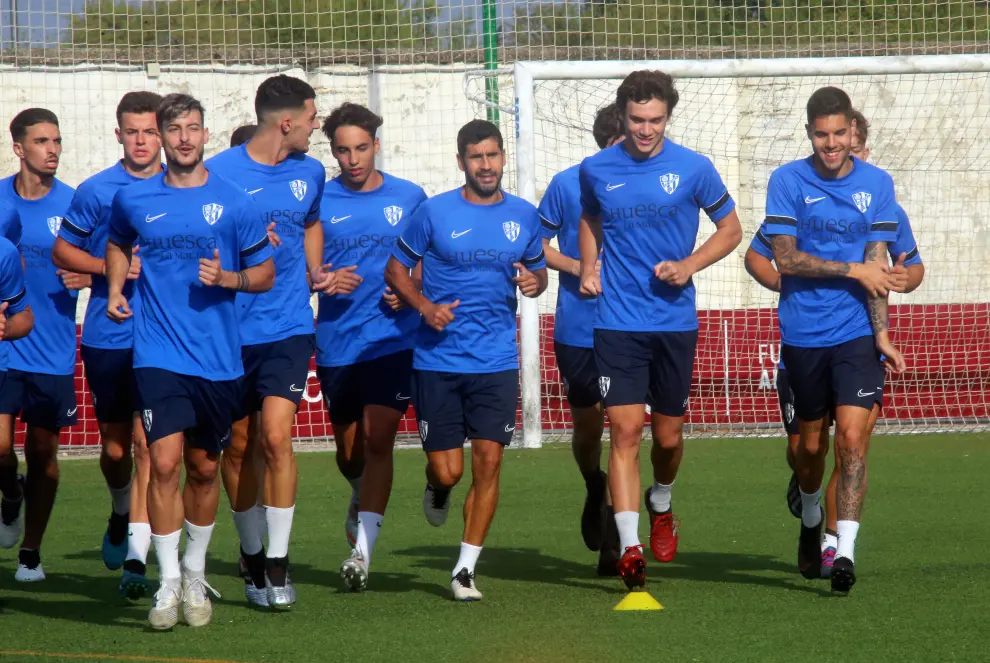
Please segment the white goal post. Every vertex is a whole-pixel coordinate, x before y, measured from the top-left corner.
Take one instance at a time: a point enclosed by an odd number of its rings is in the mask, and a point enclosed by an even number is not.
[[[921,431],[986,429],[990,423],[986,379],[990,372],[990,340],[985,283],[990,276],[984,257],[990,249],[990,55],[934,55],[930,56],[646,61],[517,61],[511,71],[515,97],[516,144],[514,152],[517,193],[536,205],[551,176],[596,150],[590,136],[590,121],[597,109],[614,98],[615,86],[631,71],[657,68],[672,75],[682,96],[667,133],[676,140],[712,158],[738,204],[744,228],[744,241],[733,255],[698,276],[698,307],[710,313],[713,338],[700,350],[696,373],[704,373],[704,384],[692,389],[692,406],[697,396],[702,416],[687,421],[698,435],[778,434],[775,393],[765,385],[767,359],[777,356],[774,347],[776,297],[752,284],[742,268],[742,257],[763,216],[766,180],[774,167],[810,153],[803,129],[804,104],[812,90],[830,83],[844,88],[871,122],[872,161],[891,172],[898,187],[898,199],[909,215],[927,270],[926,282],[915,294],[892,297],[892,327],[913,354],[918,370],[892,385],[880,430]],[[541,300],[520,298],[522,446],[539,447],[555,433],[545,423],[548,353],[552,358],[552,339],[543,318],[552,317],[555,287]],[[747,386],[760,375],[759,393]],[[703,222],[699,243],[710,233]],[[904,303],[900,317],[894,310]]]

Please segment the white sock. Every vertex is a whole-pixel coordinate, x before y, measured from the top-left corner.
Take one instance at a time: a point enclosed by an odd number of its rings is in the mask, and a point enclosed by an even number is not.
[[[461,541],[460,551],[460,555],[452,573],[452,577],[456,575],[462,568],[467,568],[469,573],[474,573],[476,564],[482,550],[482,546],[475,546]]]
[[[181,565],[187,570],[195,574],[205,573],[206,554],[215,524],[214,522],[207,526],[200,526],[193,524],[186,519],[185,523],[186,539],[186,546]]]
[[[355,549],[362,555],[366,563],[370,566],[371,556],[383,523],[384,515],[371,512],[363,512],[358,513],[358,525],[356,545]]]
[[[256,516],[258,530],[263,542],[268,533],[267,518],[264,506],[257,503],[252,509]]]
[[[108,486],[112,501],[113,512],[118,515],[125,515],[129,513],[130,505],[130,494],[132,482],[130,480],[124,488],[112,488]]]
[[[181,534],[181,529],[166,535],[159,535],[151,534],[151,540],[154,545],[162,581],[171,584],[178,582],[181,577],[181,570],[178,551]]]
[[[838,541],[837,545],[836,558],[844,557],[854,562],[854,556],[855,542],[860,525],[857,521],[839,520],[837,524]]]
[[[287,554],[294,512],[294,505],[287,508],[279,508],[268,506],[264,507],[266,515],[267,527],[269,535],[269,546],[266,554],[267,558],[285,558]]]
[[[805,527],[814,527],[820,524],[822,517],[820,505],[821,492],[820,488],[813,493],[808,494],[799,489],[802,506],[802,521]]]
[[[671,491],[673,483],[669,485],[665,485],[655,481],[650,492],[650,501],[651,507],[654,512],[661,513],[668,511],[670,509],[671,497]]]
[[[361,482],[361,476],[353,479],[347,479],[352,488],[351,503],[358,503],[359,499],[360,488]]]
[[[625,511],[615,513],[615,520],[619,535],[620,541],[620,546],[623,551],[627,548],[640,545],[640,541],[638,532],[639,516],[638,511]]]
[[[125,560],[136,560],[146,564],[148,553],[152,539],[151,528],[149,523],[130,523],[128,531],[128,551]]]
[[[822,543],[822,551],[830,547],[837,550],[837,536],[832,534],[826,533],[823,538]]]
[[[253,555],[259,553],[263,548],[262,536],[259,525],[259,520],[253,506],[250,510],[239,512],[231,510],[232,517],[240,540],[240,545],[246,555]]]

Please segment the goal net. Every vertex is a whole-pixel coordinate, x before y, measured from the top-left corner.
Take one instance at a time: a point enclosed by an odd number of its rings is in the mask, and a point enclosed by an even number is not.
[[[598,150],[590,132],[596,110],[613,101],[621,77],[638,68],[663,68],[675,76],[680,99],[666,133],[672,139],[711,158],[733,195],[744,230],[744,242],[724,260],[695,276],[700,331],[686,428],[692,436],[778,434],[780,416],[774,383],[779,344],[776,316],[777,295],[762,288],[745,271],[742,258],[765,214],[766,185],[773,168],[810,154],[803,109],[813,90],[829,84],[843,88],[869,120],[870,160],[893,175],[898,201],[908,213],[926,269],[925,281],[915,293],[891,296],[891,325],[894,341],[905,350],[909,371],[889,379],[880,429],[913,432],[986,428],[990,422],[990,302],[985,285],[990,275],[987,258],[990,222],[990,58],[921,58],[894,64],[885,59],[868,58],[822,61],[586,63],[520,63],[514,76],[519,107],[519,186],[538,200],[554,175]],[[570,415],[552,347],[557,280],[554,274],[547,292],[537,303],[541,440],[569,439]],[[702,218],[699,246],[715,227]]]

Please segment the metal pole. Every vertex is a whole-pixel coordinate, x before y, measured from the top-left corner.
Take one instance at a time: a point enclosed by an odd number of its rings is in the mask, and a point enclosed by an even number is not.
[[[491,122],[498,124],[499,120],[499,113],[498,106],[499,98],[498,81],[495,72],[498,66],[497,41],[497,11],[496,0],[483,0],[482,10],[483,14],[483,39],[485,58],[485,69],[494,72],[490,75],[486,76],[485,83],[487,107],[487,119]]]

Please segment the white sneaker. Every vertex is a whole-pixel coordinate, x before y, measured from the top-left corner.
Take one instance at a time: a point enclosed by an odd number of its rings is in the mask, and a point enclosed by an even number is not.
[[[358,530],[358,521],[359,505],[355,497],[352,497],[347,513],[345,521],[345,532],[348,545],[352,547],[356,545]]]
[[[368,580],[368,567],[366,561],[358,550],[353,550],[349,558],[342,563],[340,569],[340,573],[345,589],[352,592],[361,592],[366,588]]]
[[[167,630],[172,628],[179,622],[179,611],[181,588],[180,580],[176,579],[169,581],[162,578],[160,586],[153,598],[154,603],[148,617],[150,626],[157,630]]]
[[[458,601],[477,601],[481,600],[483,595],[477,588],[475,582],[475,573],[469,573],[466,567],[460,570],[452,579],[451,583],[451,587],[453,594],[453,600]]]
[[[17,507],[17,515],[11,523],[7,524],[0,519],[0,548],[9,549],[15,546],[20,540],[21,535],[23,531],[23,488],[24,480],[23,475],[18,475],[18,482],[21,484],[22,496]]]
[[[212,603],[208,594],[207,590],[220,599],[220,594],[206,581],[204,572],[194,574],[183,568],[182,587],[182,611],[184,621],[190,626],[197,627],[204,626],[210,623],[212,618]]]
[[[424,494],[423,501],[423,510],[427,521],[434,527],[439,527],[443,525],[447,519],[450,503],[450,490],[442,497],[431,485],[427,484]]]
[[[40,563],[35,567],[30,568],[20,563],[15,574],[15,580],[19,582],[40,582],[45,580],[47,578]]]

